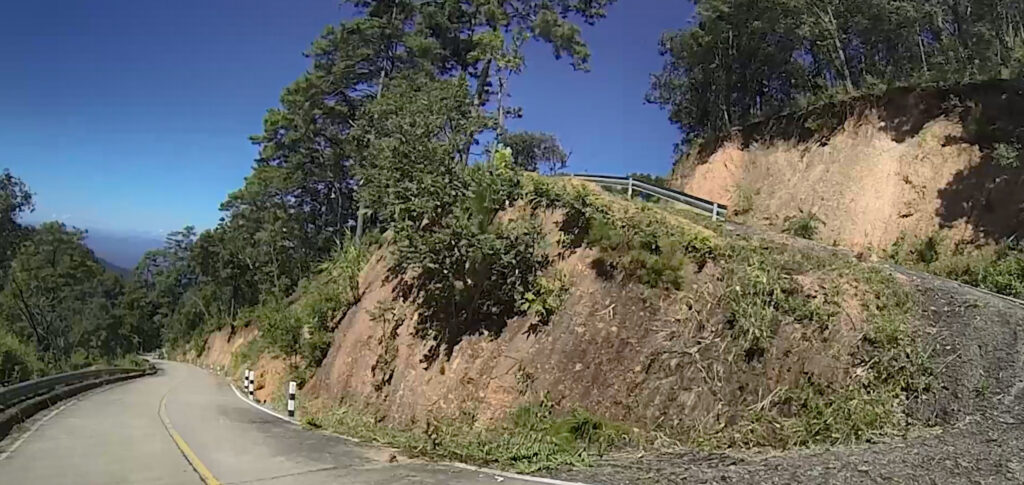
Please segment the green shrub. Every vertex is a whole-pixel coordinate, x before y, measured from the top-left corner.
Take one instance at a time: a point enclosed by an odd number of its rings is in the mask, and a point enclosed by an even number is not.
[[[272,348],[281,354],[287,356],[293,356],[298,355],[301,349],[303,324],[284,302],[277,300],[271,300],[262,303],[246,312],[246,318],[256,322],[260,330],[260,337]]]
[[[739,185],[736,189],[733,202],[730,208],[730,212],[735,215],[743,215],[752,211],[754,207],[754,189],[748,185]]]
[[[801,210],[799,215],[787,217],[785,221],[783,232],[793,236],[805,239],[812,240],[816,237],[820,229],[819,225],[824,225],[824,223],[814,212],[805,212]]]
[[[714,257],[717,246],[709,232],[697,226],[669,217],[663,212],[650,206],[629,204],[619,207],[613,207],[585,185],[568,183],[563,180],[545,180],[538,177],[530,177],[529,183],[525,184],[526,199],[534,208],[564,210],[564,215],[561,229],[565,248],[575,248],[585,244],[599,250],[602,264],[609,270],[654,288],[681,288],[685,282],[688,265],[698,269]]]
[[[1020,151],[1017,145],[1004,143],[996,143],[990,153],[995,164],[1005,168],[1021,168],[1021,163]]]
[[[33,347],[21,341],[13,335],[5,331],[0,330],[0,386],[7,386],[39,377],[47,373],[47,369],[40,360]]]
[[[415,219],[399,219],[392,226],[394,246],[391,270],[394,275],[405,277],[399,290],[406,301],[414,300],[421,309],[416,324],[417,335],[434,340],[434,344],[426,357],[429,361],[450,350],[466,335],[483,332],[499,334],[510,318],[527,314],[526,295],[531,293],[537,297],[540,277],[552,262],[546,251],[547,242],[539,220],[531,214],[514,213],[507,219],[498,218],[499,213],[514,206],[522,197],[522,174],[511,167],[506,157],[498,157],[494,160],[451,171],[449,190],[417,202],[432,209],[410,207],[397,209],[395,214],[417,215]],[[449,199],[451,190],[465,193],[466,197]]]
[[[940,240],[938,234],[933,234],[928,237],[921,240],[914,250],[915,256],[918,262],[925,264],[931,264],[938,260],[939,256]]]
[[[991,291],[1020,299],[1024,297],[1024,254],[1003,250],[996,260],[982,268],[978,277],[978,286]]]
[[[570,283],[567,275],[562,270],[555,270],[551,276],[542,276],[537,279],[534,288],[523,295],[521,305],[522,310],[536,317],[542,325],[547,325],[553,317],[562,307],[568,297],[570,289]]]
[[[254,367],[259,360],[260,356],[267,350],[267,346],[262,338],[255,338],[246,343],[233,353],[231,357],[230,366],[233,375],[237,375],[242,369],[247,368]]]

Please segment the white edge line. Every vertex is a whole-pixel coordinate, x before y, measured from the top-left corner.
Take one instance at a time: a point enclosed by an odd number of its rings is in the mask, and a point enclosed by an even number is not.
[[[67,407],[78,401],[78,398],[72,398],[72,399],[53,410],[45,416],[32,425],[30,429],[19,437],[11,446],[0,455],[0,461],[4,460],[12,453],[32,434],[43,424]]]
[[[548,478],[525,475],[488,468],[475,466],[456,462],[435,462],[440,465],[450,466],[467,470],[509,478],[550,485],[589,485],[581,482],[571,482]],[[299,421],[292,419],[271,410],[247,398],[235,387],[234,383],[229,382],[229,386],[234,392],[236,396],[255,408],[285,421],[301,426]],[[362,443],[362,441],[355,438],[349,437],[338,433],[323,431],[326,434],[353,442]]]
[[[248,404],[262,411],[278,418],[289,422],[296,425],[301,425],[300,421],[282,415],[264,407],[242,395],[239,390],[235,387],[233,383],[229,383],[230,388],[233,390],[236,396]]]
[[[553,485],[589,485],[581,482],[572,482],[555,479],[518,474],[484,467],[480,467],[456,462],[440,462],[440,464],[483,473],[532,482]]]

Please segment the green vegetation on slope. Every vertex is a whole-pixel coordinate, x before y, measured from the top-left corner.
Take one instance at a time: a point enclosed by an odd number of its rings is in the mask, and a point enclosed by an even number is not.
[[[311,276],[301,281],[295,293],[288,299],[267,300],[256,306],[243,310],[231,324],[237,326],[255,325],[259,327],[259,336],[245,345],[232,359],[232,370],[236,372],[244,367],[254,365],[264,353],[284,357],[290,365],[291,378],[302,384],[306,382],[325,357],[330,346],[335,323],[359,298],[359,274],[366,262],[368,252],[366,247],[349,241],[327,261],[321,264]],[[202,353],[202,348],[197,345],[194,349],[198,355]]]
[[[896,263],[958,281],[972,286],[1019,299],[1024,299],[1024,251],[1019,244],[1011,242],[995,245],[976,246],[972,245],[951,243],[941,231],[921,240],[910,240],[904,236],[893,243],[885,252],[886,257]]]
[[[358,220],[383,235],[400,304],[416,308],[415,336],[427,343],[424,364],[447,358],[465,336],[500,334],[511,318],[532,318],[536,332],[553,323],[571,291],[572,281],[554,267],[559,258],[585,248],[596,253],[594,270],[609,282],[645,288],[650,296],[683,296],[694,300],[679,325],[715,327],[724,364],[739,376],[760,376],[784,329],[798,328],[821,341],[843,324],[846,312],[864,317],[843,349],[850,375],[839,379],[805,375],[709,421],[638,433],[667,433],[690,444],[713,447],[794,446],[816,443],[847,443],[906,428],[901,404],[926,385],[927,369],[911,330],[912,296],[888,275],[833,256],[817,256],[723,233],[683,219],[662,205],[638,204],[606,196],[588,185],[521,172],[521,168],[561,167],[566,156],[551,136],[505,133],[507,80],[524,68],[522,44],[529,35],[546,43],[584,69],[589,53],[571,17],[594,23],[612,1],[449,2],[359,1],[357,18],[327,29],[311,46],[312,69],[283,91],[280,107],[267,113],[263,133],[253,138],[261,153],[244,187],[228,196],[220,225],[197,235],[190,227],[169,237],[166,247],[150,254],[138,265],[132,310],[135,319],[159,321],[167,344],[202,351],[206,336],[227,324],[260,326],[260,336],[235,355],[235,365],[253,362],[266,352],[288,357],[301,381],[323,360],[335,322],[359,297],[356,281],[368,248],[357,247],[349,237]],[[390,429],[358,398],[326,404],[310,423],[442,456],[527,470],[581,462],[621,439],[622,432],[581,411],[544,403],[519,410],[494,429],[479,430],[464,423],[433,423],[423,430]],[[789,103],[798,93],[728,97],[721,91],[736,89],[729,76],[706,100],[691,100],[703,79],[673,71],[658,79],[659,100],[673,106],[673,121],[696,126],[695,136],[731,124],[744,109],[754,113]],[[760,34],[789,31],[774,28],[779,15],[754,6],[740,13],[761,19],[739,40],[746,50]],[[701,63],[738,54],[720,44],[730,29],[722,29],[698,47]],[[373,370],[377,390],[390,386],[394,348],[386,345]],[[813,219],[796,222],[794,232],[813,238]],[[791,66],[800,59],[790,51],[767,59]],[[811,69],[809,77],[861,82],[854,74],[840,78]],[[482,154],[475,148],[491,134],[500,141]],[[702,16],[732,15],[728,8],[718,12],[701,2]],[[819,49],[825,40],[815,37],[799,45]],[[827,66],[821,51],[810,56],[817,67]],[[758,102],[758,107],[729,105],[732,99]],[[681,105],[705,110],[688,119]],[[560,225],[555,235],[544,225],[554,217]],[[728,73],[765,73],[749,66]],[[705,282],[706,293],[693,290],[694,282]],[[394,322],[380,339],[393,339]]]
[[[717,234],[647,205],[636,207],[617,199],[602,196],[586,185],[530,176],[529,200],[538,206],[566,211],[561,230],[566,245],[598,248],[601,261],[620,277],[665,290],[692,292],[687,286],[704,265],[714,264],[721,268],[720,292],[710,302],[711,313],[696,314],[697,321],[708,321],[722,314],[727,322],[727,347],[735,347],[734,362],[761,365],[768,349],[776,343],[781,326],[794,324],[824,333],[839,325],[840,314],[851,310],[844,306],[843,291],[859,305],[868,329],[856,347],[851,365],[860,369],[861,376],[846,383],[817,382],[811,377],[743,413],[733,424],[722,423],[671,430],[695,445],[714,448],[768,446],[782,448],[820,443],[852,443],[880,434],[903,431],[908,424],[902,410],[907,399],[927,390],[930,378],[929,365],[910,328],[917,305],[911,292],[881,269],[865,266],[849,258],[793,249],[723,233]],[[823,288],[813,293],[802,287],[798,278],[812,275],[823,281]]]
[[[717,316],[725,321],[719,337],[727,363],[756,375],[764,371],[765,359],[786,326],[808,329],[821,339],[841,325],[844,312],[863,314],[865,329],[850,349],[849,378],[836,380],[809,375],[790,385],[783,385],[751,406],[739,395],[736,406],[717,419],[675,427],[638,429],[612,424],[581,409],[559,409],[547,401],[521,406],[498,424],[477,426],[470,408],[461,419],[430,420],[417,426],[391,423],[386,413],[364,396],[351,396],[338,402],[312,402],[303,411],[307,425],[402,448],[414,454],[486,464],[519,471],[532,471],[564,465],[584,465],[612,447],[648,447],[657,436],[708,449],[763,447],[786,448],[819,444],[847,444],[907,430],[911,423],[902,411],[907,400],[929,389],[930,366],[911,328],[917,303],[912,293],[886,272],[834,254],[795,249],[717,231],[717,226],[702,227],[658,206],[625,202],[581,182],[519,173],[517,185],[497,206],[504,207],[502,223],[483,224],[483,233],[470,232],[470,239],[453,235],[449,246],[421,245],[397,230],[388,246],[396,252],[392,264],[401,264],[397,251],[433,251],[436,259],[457,258],[461,251],[473,255],[483,234],[498,235],[517,220],[532,220],[547,212],[563,215],[556,235],[560,250],[596,249],[598,269],[607,278],[648,287],[656,294],[681,294],[693,299],[693,306],[707,309],[684,319],[684,326],[709,326]],[[434,326],[420,337],[433,340],[439,346],[458,344],[445,338],[465,330],[459,320],[432,321],[428,305],[441,295],[450,303],[463,301],[445,294],[445,285],[422,287],[406,296],[406,304],[424,305],[420,318]],[[501,155],[491,167],[455,166],[455,174],[482,170],[488,175],[469,184],[493,187],[494,179],[511,180],[500,170]],[[544,293],[550,264],[530,266],[532,274],[515,276],[532,293]],[[720,269],[710,296],[695,292],[692,284],[702,269],[713,265]],[[503,261],[473,256],[472,274],[502,275]],[[480,291],[473,302],[487,308],[500,306],[506,297]],[[557,313],[565,298],[552,298],[551,308],[532,314],[541,321]],[[449,226],[428,219],[420,232],[451,233]],[[420,278],[421,265],[400,266],[399,277]],[[535,253],[519,251],[508,256],[532,261]],[[805,287],[804,278],[814,278],[820,286],[812,290]],[[511,316],[522,315],[525,308],[511,304]],[[388,308],[376,309],[374,318],[387,318]],[[373,368],[389,367],[384,354]],[[385,375],[379,386],[391,385]],[[520,303],[531,301],[522,293]]]
[[[433,421],[418,429],[382,425],[383,417],[353,400],[322,407],[323,403],[314,403],[303,407],[304,424],[310,427],[327,429],[355,438],[398,447],[416,455],[484,465],[493,465],[516,472],[527,473],[564,466],[587,466],[598,456],[630,439],[630,432],[624,427],[596,417],[583,410],[559,411],[547,400],[522,406],[511,412],[503,423],[485,429],[475,426],[470,418]]]

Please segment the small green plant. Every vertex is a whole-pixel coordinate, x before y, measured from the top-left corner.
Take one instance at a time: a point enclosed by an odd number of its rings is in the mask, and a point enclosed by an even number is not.
[[[568,275],[564,271],[557,269],[549,276],[542,276],[537,279],[534,289],[525,293],[522,300],[521,309],[537,318],[542,325],[547,325],[562,306],[568,297],[570,288]]]
[[[262,338],[257,337],[245,343],[231,355],[231,359],[229,366],[232,374],[237,375],[243,368],[254,366],[267,348],[266,344]]]
[[[826,329],[839,312],[834,291],[826,293],[822,301],[811,300],[787,273],[797,271],[802,268],[787,268],[788,261],[765,248],[743,243],[736,243],[728,246],[725,264],[726,291],[725,295],[726,319],[733,335],[741,344],[748,359],[760,358],[774,339],[777,328],[785,322],[798,322]]]
[[[918,262],[927,265],[938,261],[940,254],[940,247],[941,243],[939,234],[935,233],[921,240],[916,246],[913,252]]]
[[[787,217],[783,231],[784,232],[793,236],[805,239],[812,240],[817,236],[821,226],[825,225],[823,221],[813,212],[805,212],[801,210],[799,215]]]
[[[1005,168],[1021,168],[1021,163],[1020,150],[1017,145],[1005,143],[996,143],[990,154],[995,164]]]
[[[752,186],[741,184],[736,187],[733,200],[731,211],[734,215],[743,215],[751,212],[754,207],[754,198],[755,194]]]
[[[980,382],[978,387],[976,390],[976,396],[981,398],[985,398],[989,396],[991,389],[991,383],[987,378],[983,377]]]

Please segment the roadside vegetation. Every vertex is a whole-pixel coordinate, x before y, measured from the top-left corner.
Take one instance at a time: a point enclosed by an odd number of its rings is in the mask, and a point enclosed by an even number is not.
[[[916,240],[902,236],[884,252],[885,257],[896,263],[954,280],[972,286],[1019,299],[1024,299],[1024,248],[1015,241],[987,245],[959,244],[952,242],[943,232],[937,232],[928,237]]]
[[[34,210],[33,197],[28,186],[6,169],[0,177],[0,311],[0,387],[54,373],[75,370],[95,365],[117,365],[140,366],[133,353],[155,349],[159,342],[159,333],[152,323],[133,319],[130,288],[120,277],[107,271],[83,242],[86,233],[58,222],[48,222],[35,226],[20,224],[19,217]]]
[[[302,409],[304,425],[316,429],[325,429],[358,439],[397,447],[413,455],[481,465],[489,465],[521,473],[527,473],[567,466],[589,466],[593,459],[630,441],[631,431],[627,427],[598,418],[582,410],[558,410],[547,400],[518,407],[500,424],[484,428],[475,425],[471,415],[456,419],[432,420],[417,428],[381,424],[385,418],[355,399],[352,403],[345,401],[324,406],[322,402],[311,403]]]

